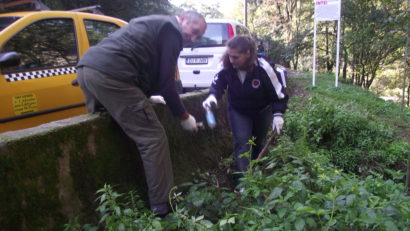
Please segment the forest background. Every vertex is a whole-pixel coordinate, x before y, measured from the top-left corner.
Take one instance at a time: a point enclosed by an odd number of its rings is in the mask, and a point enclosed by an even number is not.
[[[342,24],[340,48],[340,65],[336,71],[336,43],[337,21],[318,22],[317,33],[317,71],[332,73],[339,72],[341,80],[368,89],[381,96],[390,97],[398,101],[402,99],[407,101],[410,87],[408,77],[409,60],[408,56],[410,32],[409,27],[410,22],[409,5],[410,0],[342,0]],[[256,38],[264,44],[270,59],[277,63],[294,70],[305,71],[312,71],[314,7],[313,1],[299,0],[247,0],[247,25]],[[68,10],[98,4],[104,14],[120,18],[128,21],[135,17],[151,14],[174,14],[184,10],[193,9],[210,18],[230,18],[243,23],[244,19],[243,14],[244,0],[230,0],[229,6],[222,1],[166,0],[45,0],[41,1],[52,10]],[[6,3],[14,0],[2,0]]]

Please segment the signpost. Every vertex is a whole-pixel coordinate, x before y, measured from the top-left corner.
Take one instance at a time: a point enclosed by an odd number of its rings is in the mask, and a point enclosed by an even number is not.
[[[336,68],[335,87],[338,87],[338,79],[339,71],[338,73],[339,61],[339,52],[340,32],[340,28],[341,6],[341,0],[314,0],[315,7],[314,28],[314,39],[313,62],[313,70],[312,85],[315,86],[316,61],[316,39],[317,21],[331,21],[336,20],[338,21],[337,40],[336,47],[337,45],[336,58]]]

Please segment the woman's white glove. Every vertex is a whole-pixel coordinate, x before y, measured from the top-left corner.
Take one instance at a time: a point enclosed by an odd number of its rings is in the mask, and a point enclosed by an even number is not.
[[[156,104],[154,103],[159,104],[166,104],[165,100],[164,99],[161,95],[153,95],[151,96],[150,96],[149,100],[150,102]]]
[[[206,98],[207,99],[203,101],[202,105],[204,109],[210,109],[212,105],[213,102],[216,106],[217,105],[217,101],[216,97],[212,94],[211,94]]]
[[[276,130],[277,134],[281,134],[280,133],[283,127],[284,123],[283,117],[279,115],[280,116],[276,115],[278,116],[274,116],[272,124],[272,130]]]
[[[181,121],[181,125],[183,129],[191,132],[195,132],[199,129],[198,128],[195,118],[191,115],[189,115],[187,119]]]

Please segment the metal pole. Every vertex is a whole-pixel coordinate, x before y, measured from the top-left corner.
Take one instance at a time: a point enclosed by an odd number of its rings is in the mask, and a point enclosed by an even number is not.
[[[336,21],[338,21],[337,38],[337,44],[336,61],[336,72],[335,83],[335,87],[338,87],[339,71],[339,58],[340,44],[340,40],[341,22],[341,1],[339,1],[339,19]]]
[[[338,87],[339,69],[339,57],[340,43],[339,45],[340,41],[340,26],[341,28],[340,23],[341,25],[340,20],[340,19],[339,17],[338,24],[337,39],[337,43],[336,60],[336,72],[335,83],[335,87]]]
[[[244,18],[243,17],[244,22],[244,26],[247,27],[247,0],[244,0],[243,16]]]

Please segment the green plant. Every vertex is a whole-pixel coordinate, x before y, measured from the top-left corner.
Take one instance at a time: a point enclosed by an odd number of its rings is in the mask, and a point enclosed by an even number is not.
[[[336,165],[344,170],[363,174],[362,173],[372,169],[382,171],[387,167],[396,165],[405,160],[409,149],[409,144],[398,139],[392,127],[371,114],[362,112],[357,110],[353,103],[339,105],[331,101],[329,102],[317,97],[313,97],[303,111],[289,112],[286,117],[287,123],[286,133],[295,140],[300,138],[305,139],[309,146],[325,155],[329,156]]]
[[[101,217],[101,227],[105,230],[117,230],[122,227],[126,230],[186,230],[230,231],[255,230],[321,230],[348,230],[355,231],[380,230],[399,230],[410,231],[410,197],[405,194],[403,182],[404,174],[401,170],[410,148],[408,142],[398,139],[394,125],[390,122],[394,119],[395,123],[405,124],[405,120],[397,120],[395,108],[381,102],[368,92],[359,92],[357,87],[337,88],[323,88],[322,83],[317,87],[308,89],[315,94],[310,100],[292,101],[301,105],[290,105],[290,110],[286,115],[286,128],[277,143],[263,159],[251,161],[238,187],[244,187],[243,193],[236,192],[227,184],[222,184],[220,180],[221,175],[232,175],[232,158],[221,160],[219,164],[219,171],[196,172],[193,180],[173,189],[170,195],[172,213],[163,219],[158,218],[145,208],[144,204],[134,193],[120,194],[114,191],[109,185],[99,191],[99,210]],[[73,230],[85,230],[84,227],[75,222],[66,225]],[[372,102],[377,102],[371,105],[365,105]],[[382,114],[390,110],[390,114]],[[291,110],[298,107],[298,111]]]

